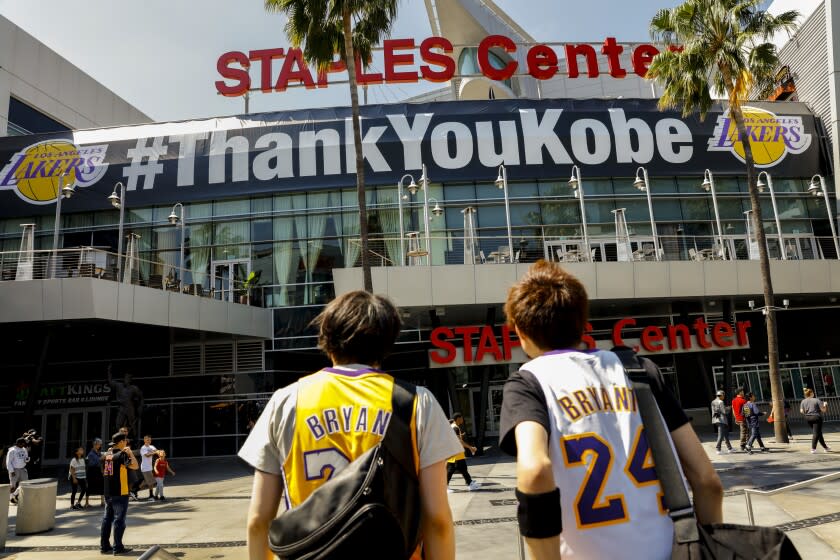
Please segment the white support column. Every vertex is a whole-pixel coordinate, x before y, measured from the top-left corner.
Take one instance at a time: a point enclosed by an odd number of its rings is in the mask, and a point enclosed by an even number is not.
[[[839,208],[837,204],[840,199],[840,182],[837,177],[840,173],[840,99],[837,98],[840,94],[840,34],[835,34],[834,30],[840,30],[840,0],[825,0],[825,17],[828,67],[826,69],[828,76],[829,94],[831,121],[827,123],[832,144],[831,149],[834,174],[833,180],[835,192],[835,204],[832,210],[832,214],[836,224]]]

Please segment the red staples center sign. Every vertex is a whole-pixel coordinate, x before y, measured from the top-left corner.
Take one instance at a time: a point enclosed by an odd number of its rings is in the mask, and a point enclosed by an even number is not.
[[[572,80],[584,74],[590,78],[595,78],[605,72],[617,79],[626,77],[630,72],[644,78],[652,60],[661,51],[652,44],[621,45],[612,37],[606,38],[601,46],[589,44],[549,44],[522,45],[503,35],[491,35],[484,38],[476,47],[476,59],[481,75],[493,81],[504,81],[516,75],[527,75],[538,80],[549,80],[562,71]],[[239,96],[257,88],[264,93],[285,91],[289,87],[303,86],[309,89],[329,87],[329,74],[346,72],[344,61],[335,60],[326,71],[319,72],[310,68],[304,60],[302,50],[298,48],[255,49],[248,52],[232,51],[222,54],[217,61],[217,71],[222,79],[214,83],[219,94],[227,96]],[[415,83],[421,80],[436,83],[447,82],[457,75],[456,62],[452,56],[454,49],[452,42],[442,37],[429,37],[419,42],[413,38],[384,40],[381,49],[382,72],[367,72],[358,58],[354,61],[359,86],[383,84]],[[501,69],[497,53],[502,51],[512,55],[521,51],[525,53],[525,62],[521,64],[515,60],[506,61]],[[623,69],[620,57],[627,49],[630,53],[631,68]],[[258,85],[253,84],[249,71],[252,65],[259,76]],[[607,69],[599,68],[598,52],[607,58]],[[559,51],[565,55],[564,59],[557,55]]]
[[[615,346],[626,346],[634,348],[640,355],[684,353],[688,352],[745,349],[749,348],[748,330],[751,326],[751,321],[737,321],[735,325],[722,321],[712,324],[708,323],[702,318],[698,318],[691,324],[678,324],[661,327],[649,325],[643,328],[638,339],[625,338],[627,329],[635,328],[637,321],[632,318],[622,318],[613,325],[610,338],[597,340],[587,333],[581,340],[587,349],[609,349]],[[524,363],[529,359],[521,348],[519,340],[507,325],[501,327],[499,338],[491,325],[480,326],[436,327],[430,333],[429,368],[435,368],[512,363]],[[586,333],[592,332],[592,325],[587,323]]]

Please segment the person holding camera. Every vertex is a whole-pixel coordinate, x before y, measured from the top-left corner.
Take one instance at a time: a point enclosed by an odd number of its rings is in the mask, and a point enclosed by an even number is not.
[[[20,489],[20,483],[29,479],[26,467],[30,460],[28,452],[26,448],[26,440],[22,437],[17,439],[15,445],[9,448],[6,457],[6,466],[9,474],[10,484],[10,503],[17,504],[18,497]]]
[[[112,440],[109,444],[109,448],[103,459],[104,490],[106,506],[101,525],[100,553],[105,554],[112,553],[116,555],[127,553],[131,550],[124,547],[122,538],[125,531],[125,522],[129,498],[129,472],[138,470],[140,466],[133,452],[128,446],[127,436],[123,433],[119,432],[112,436]],[[110,540],[112,526],[114,543],[112,547]]]

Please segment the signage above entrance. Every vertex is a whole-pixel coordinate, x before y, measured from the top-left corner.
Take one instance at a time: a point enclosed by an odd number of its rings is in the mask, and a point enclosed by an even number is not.
[[[748,329],[752,326],[750,321],[737,321],[735,325],[722,321],[711,324],[699,317],[691,325],[679,324],[662,327],[649,325],[643,328],[639,338],[625,338],[627,330],[636,326],[637,322],[635,318],[622,318],[613,325],[610,339],[595,339],[589,334],[583,336],[583,345],[588,349],[608,349],[618,346],[632,347],[639,355],[660,355],[692,352],[749,349]],[[436,368],[513,363],[525,363],[528,359],[514,334],[507,325],[500,327],[500,342],[493,326],[480,326],[436,327],[430,333],[429,368]],[[592,325],[587,323],[587,333],[592,333]]]
[[[67,383],[40,385],[36,408],[70,408],[96,405],[101,406],[110,404],[112,388],[105,382],[75,382]],[[14,395],[13,408],[25,408],[30,391],[30,386],[24,383],[18,386]]]
[[[538,80],[549,80],[561,72],[571,79],[582,77],[595,78],[606,72],[613,78],[621,79],[632,73],[644,78],[652,60],[661,51],[652,44],[637,44],[625,47],[612,37],[606,38],[600,48],[592,44],[540,44],[524,46],[503,35],[489,35],[476,46],[463,49],[470,54],[474,53],[480,75],[494,81],[503,81],[517,75],[527,75]],[[221,54],[217,61],[217,70],[222,79],[214,83],[219,94],[232,97],[244,95],[253,88],[265,93],[286,91],[290,87],[302,86],[308,89],[325,88],[330,85],[330,75],[347,71],[343,61],[336,60],[324,71],[313,70],[305,63],[301,48],[254,49],[248,52],[232,51]],[[456,77],[470,77],[459,73],[453,56],[454,44],[444,37],[430,37],[420,41],[413,38],[384,40],[381,48],[383,72],[368,72],[357,57],[355,62],[357,79],[359,86],[385,84],[415,83],[421,80],[432,82],[447,82]],[[496,54],[502,51],[511,55],[521,51],[526,61],[522,66],[515,60],[504,61]],[[628,49],[632,68],[623,69],[620,57]],[[252,65],[260,77],[258,85],[253,84],[249,71]],[[607,58],[607,68],[601,68],[598,59],[599,53]]]

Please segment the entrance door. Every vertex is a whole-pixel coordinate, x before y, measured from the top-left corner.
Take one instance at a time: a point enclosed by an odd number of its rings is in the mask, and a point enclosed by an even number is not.
[[[43,453],[42,461],[44,465],[62,464],[69,461],[77,447],[89,448],[92,439],[97,437],[106,438],[111,434],[106,434],[106,408],[92,408],[90,409],[75,409],[59,411],[42,411],[35,414],[41,417],[41,434],[45,440],[42,445]]]
[[[492,385],[489,387],[487,408],[485,411],[485,436],[499,436],[499,430],[503,385]],[[475,426],[474,430],[477,435],[478,427],[479,415],[475,412],[479,410],[480,404],[480,387],[474,387],[470,389],[471,393],[472,409]]]
[[[250,273],[250,260],[245,259],[239,260],[217,261],[213,263],[213,281],[214,297],[223,301],[235,302],[239,301],[239,295],[244,295],[245,293],[242,287]]]

